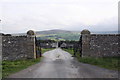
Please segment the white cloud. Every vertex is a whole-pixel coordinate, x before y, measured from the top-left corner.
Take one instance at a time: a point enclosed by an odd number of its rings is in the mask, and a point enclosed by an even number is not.
[[[27,30],[32,29],[37,30],[56,29],[70,29],[75,30],[77,29],[71,28],[71,26],[75,26],[79,25],[83,26],[83,28],[86,28],[93,29],[92,27],[87,27],[90,25],[96,27],[94,28],[95,30],[99,29],[102,30],[104,29],[103,25],[109,21],[106,19],[112,19],[113,17],[117,18],[118,16],[117,5],[118,1],[116,0],[77,0],[3,0],[2,3],[2,11],[3,15],[2,16],[3,32],[8,33],[24,32]],[[109,29],[106,30],[110,30],[114,27],[105,27]],[[97,24],[102,24],[101,28],[98,27]],[[77,30],[81,30],[82,28],[80,27],[76,27],[78,28]],[[116,21],[113,21],[114,24],[116,24]],[[115,26],[115,30],[116,28],[118,26]],[[107,26],[109,26],[108,24]]]

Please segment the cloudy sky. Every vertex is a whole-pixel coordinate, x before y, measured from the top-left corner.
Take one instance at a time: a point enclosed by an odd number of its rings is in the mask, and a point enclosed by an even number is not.
[[[54,29],[73,30],[80,31],[84,29],[88,29],[91,31],[117,31],[118,27],[118,5],[118,1],[120,0],[2,0],[0,3],[0,17],[1,21],[0,23],[0,27],[2,26],[1,32],[8,33],[21,33],[31,29],[36,31],[40,31]]]

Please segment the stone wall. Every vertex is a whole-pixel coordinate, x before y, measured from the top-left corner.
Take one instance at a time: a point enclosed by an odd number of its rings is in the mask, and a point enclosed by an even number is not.
[[[34,37],[20,36],[3,36],[2,39],[2,59],[5,60],[12,60],[25,59],[29,59],[34,58],[35,54],[34,55],[35,50],[34,52],[35,44]]]
[[[82,52],[81,50],[82,54],[82,57],[111,57],[120,55],[119,48],[118,50],[119,46],[118,43],[119,45],[119,40],[118,40],[120,35],[118,34],[92,34],[88,33],[90,34],[82,34],[81,36],[82,40],[81,38],[82,42],[81,46],[82,44],[82,50],[81,48]]]
[[[118,41],[119,43],[118,38],[120,35],[116,35],[116,34],[111,35],[107,34],[109,35],[96,34],[92,34],[90,38],[90,47],[91,53],[94,53],[90,55],[95,56],[99,56],[97,57],[106,56],[118,56],[119,51],[118,50]]]

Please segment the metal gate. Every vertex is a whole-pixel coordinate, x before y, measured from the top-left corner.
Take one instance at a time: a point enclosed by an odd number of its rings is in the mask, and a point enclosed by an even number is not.
[[[36,58],[38,58],[42,56],[41,49],[41,45],[39,39],[38,41],[35,35],[35,44],[36,48],[35,46],[36,50]]]

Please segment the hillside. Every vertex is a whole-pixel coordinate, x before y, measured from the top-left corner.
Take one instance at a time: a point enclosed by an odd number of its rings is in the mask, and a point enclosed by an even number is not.
[[[68,33],[72,33],[72,31],[62,30],[54,29],[56,30],[52,30],[40,31],[36,31],[37,36],[39,34],[55,34]]]
[[[79,40],[79,35],[80,37],[79,32],[70,31],[62,30],[49,30],[47,31],[38,31],[36,32],[38,39],[44,40],[48,39],[53,40]]]
[[[71,31],[63,30],[55,29],[53,30],[40,31],[36,31],[37,40],[38,39],[45,40],[49,40],[47,39],[52,40],[74,40],[78,41],[80,36],[80,31]],[[116,31],[93,31],[90,33],[95,34],[116,34],[120,33],[120,32]],[[22,34],[11,34],[15,36],[26,35],[25,33],[20,33]]]

